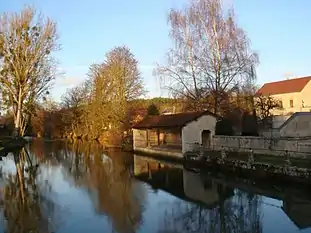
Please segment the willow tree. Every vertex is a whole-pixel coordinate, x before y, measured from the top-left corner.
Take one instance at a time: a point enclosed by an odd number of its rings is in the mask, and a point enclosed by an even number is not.
[[[128,106],[128,102],[139,97],[145,93],[143,82],[138,67],[138,62],[128,47],[122,46],[113,49],[107,53],[105,61],[101,64],[96,64],[92,65],[89,71],[89,77],[92,84],[91,104],[90,106],[93,110],[89,112],[90,121],[97,125],[101,130],[105,130],[118,127],[127,123],[124,120]]]
[[[258,62],[258,55],[251,50],[249,40],[244,30],[237,25],[233,9],[226,11],[223,9],[220,0],[189,0],[189,4],[184,8],[180,10],[176,9],[172,9],[168,16],[168,20],[170,28],[170,35],[175,46],[168,53],[168,61],[166,65],[161,65],[157,68],[158,74],[161,77],[162,85],[172,93],[191,102],[204,104],[204,108],[210,107],[215,113],[219,111],[222,100],[226,98],[234,91],[237,86],[256,78],[255,71],[255,67]],[[209,107],[208,103],[212,103]]]
[[[15,130],[16,134],[23,136],[24,134],[28,119],[32,112],[33,103],[45,95],[50,87],[56,74],[56,63],[52,56],[52,52],[58,49],[56,25],[51,19],[43,17],[37,14],[33,8],[27,7],[18,13],[4,13],[0,19],[0,54],[1,58],[0,69],[0,77],[1,93],[3,101],[9,109],[13,110]]]

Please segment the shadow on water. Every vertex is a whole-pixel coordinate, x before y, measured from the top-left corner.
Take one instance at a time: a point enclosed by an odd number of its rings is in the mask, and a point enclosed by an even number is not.
[[[0,163],[0,215],[4,221],[0,226],[0,232],[16,233],[23,232],[45,232],[63,233],[72,232],[163,233],[172,233],[176,232],[189,233],[216,233],[250,232],[255,233],[294,232],[298,229],[311,229],[311,201],[310,190],[306,190],[299,187],[291,187],[279,186],[231,177],[226,177],[219,174],[205,173],[187,169],[182,166],[118,151],[106,151],[97,143],[90,144],[84,143],[46,142],[38,140],[26,146],[21,150],[7,156]],[[283,224],[275,224],[276,220]]]

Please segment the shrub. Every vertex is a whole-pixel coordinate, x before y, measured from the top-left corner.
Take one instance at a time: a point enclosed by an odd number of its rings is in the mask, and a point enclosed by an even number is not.
[[[225,118],[226,119],[222,119],[218,121],[217,121],[216,125],[215,134],[217,135],[221,135],[232,136],[234,133],[232,123],[230,120]]]
[[[248,114],[250,113],[244,112],[244,113],[242,117],[242,136],[258,136],[258,130],[257,119],[255,111],[254,110],[252,115]]]
[[[159,115],[159,113],[160,115],[159,110],[155,104],[152,104],[148,106],[147,111],[147,115]]]

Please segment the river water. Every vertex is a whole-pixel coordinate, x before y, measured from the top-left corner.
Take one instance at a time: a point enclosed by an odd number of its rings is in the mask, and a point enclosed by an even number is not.
[[[186,169],[180,165],[162,162],[128,153],[115,151],[104,152],[98,144],[51,142],[35,141],[31,145],[27,145],[22,151],[10,154],[0,162],[0,232],[18,233],[23,232],[53,232],[58,233],[81,232],[108,232],[129,233],[134,232],[149,233],[206,232],[242,233],[311,232],[311,191],[301,187],[288,187],[239,179],[218,174],[203,173],[192,169]]]

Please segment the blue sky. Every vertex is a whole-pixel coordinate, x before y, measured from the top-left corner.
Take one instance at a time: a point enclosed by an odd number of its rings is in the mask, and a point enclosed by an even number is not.
[[[106,52],[115,46],[124,44],[129,46],[139,62],[146,86],[149,91],[148,96],[156,96],[165,95],[165,92],[160,90],[159,80],[152,75],[153,66],[158,62],[165,62],[165,54],[170,46],[169,32],[166,15],[170,8],[182,6],[186,0],[87,0],[1,0],[0,7],[0,12],[7,11],[18,11],[26,4],[33,5],[45,15],[54,19],[58,24],[62,50],[56,54],[60,62],[59,66],[64,73],[63,77],[59,77],[56,81],[52,96],[58,99],[66,89],[80,83],[86,75],[90,64],[103,61]],[[300,76],[311,75],[311,28],[310,24],[311,20],[311,1],[307,0],[294,1],[290,0],[223,0],[226,6],[233,4],[239,25],[245,29],[252,42],[252,48],[260,54],[260,64],[258,68],[258,83],[283,79],[286,76]]]

